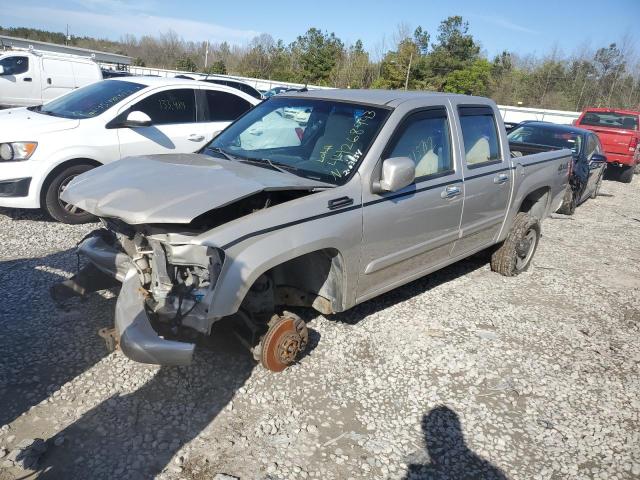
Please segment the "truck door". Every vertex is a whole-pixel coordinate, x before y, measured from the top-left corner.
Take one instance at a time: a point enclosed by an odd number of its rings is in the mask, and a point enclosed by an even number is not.
[[[513,180],[509,152],[501,151],[497,125],[494,111],[489,105],[458,105],[457,110],[459,115],[464,178],[465,196],[461,225],[460,239],[456,242],[452,252],[453,256],[490,246],[498,235],[504,219],[510,198]]]
[[[586,161],[588,165],[589,173],[587,184],[584,192],[583,193],[583,198],[590,194],[596,187],[596,185],[601,175],[601,171],[604,166],[602,162],[590,162],[594,154],[603,154],[602,148],[597,136],[594,132],[587,135],[586,156],[585,162]]]
[[[463,200],[462,172],[455,160],[451,134],[450,111],[444,105],[413,112],[402,121],[390,141],[382,158],[407,157],[413,159],[416,165],[416,178],[414,183],[397,192],[390,192],[379,195],[371,193],[367,187],[363,193],[363,246],[360,278],[358,286],[358,299],[368,298],[426,273],[438,265],[449,260],[449,252],[458,236]]]
[[[41,103],[41,99],[39,81],[39,67],[37,58],[24,55],[9,55],[0,59],[0,64],[3,68],[3,72],[0,76],[0,105],[5,106],[26,106],[37,105]]]
[[[152,119],[152,125],[147,127],[127,128],[118,128],[121,158],[136,155],[171,153],[194,153],[202,144],[204,137],[199,143],[189,139],[196,135],[203,136],[198,133],[196,119],[195,92],[193,88],[173,88],[151,94],[130,106],[124,108],[121,114],[125,115],[131,111],[140,111],[147,114]]]
[[[75,82],[72,68],[71,61],[65,59],[42,57],[42,99],[43,103],[53,99],[71,91],[75,88]]]

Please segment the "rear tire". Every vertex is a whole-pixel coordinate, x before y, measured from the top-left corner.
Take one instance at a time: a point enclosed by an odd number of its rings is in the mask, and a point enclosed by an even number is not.
[[[631,183],[632,179],[634,175],[635,167],[633,166],[626,166],[621,168],[618,175],[618,177],[619,181],[623,183]]]
[[[561,207],[557,211],[558,213],[566,215],[574,215],[576,208],[576,196],[571,186],[568,186],[566,190],[564,195],[563,200]]]
[[[94,165],[86,164],[76,164],[65,168],[56,174],[46,185],[46,190],[44,193],[43,206],[47,213],[54,219],[66,224],[80,224],[90,222],[95,220],[94,216],[76,207],[66,203],[60,200],[60,196],[70,181],[77,176],[96,167]]]
[[[493,254],[491,260],[491,269],[496,272],[504,276],[510,277],[515,276],[527,270],[529,267],[538,245],[540,237],[540,224],[537,218],[525,212],[519,212],[515,219],[510,232],[505,240]]]

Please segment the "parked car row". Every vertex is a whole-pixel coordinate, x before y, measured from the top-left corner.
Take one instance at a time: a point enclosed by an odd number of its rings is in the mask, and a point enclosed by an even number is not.
[[[39,106],[0,111],[0,206],[46,209],[53,218],[75,224],[99,217],[104,226],[83,239],[78,250],[89,262],[78,274],[51,288],[56,302],[121,283],[112,334],[126,355],[139,362],[182,366],[191,362],[195,346],[175,336],[186,328],[207,335],[221,318],[235,317],[256,359],[273,372],[290,366],[305,348],[309,337],[304,322],[286,307],[307,306],[326,314],[337,313],[482,250],[491,250],[491,269],[508,277],[527,271],[538,245],[542,220],[559,208],[570,214],[584,199],[596,195],[607,163],[595,131],[540,122],[524,122],[507,133],[496,105],[490,99],[461,95],[371,90],[328,90],[281,92],[263,101],[231,86],[188,78],[121,77],[90,84]]]
[[[508,135],[509,142],[512,154],[523,154],[562,149],[571,149],[573,158],[570,175],[570,181],[564,196],[563,202],[558,212],[572,216],[577,206],[589,198],[595,198],[599,190],[607,164],[599,139],[593,132],[575,127],[544,122],[526,121],[512,128]]]
[[[536,152],[554,149],[569,148],[574,152],[570,185],[565,193],[563,204],[558,211],[570,215],[574,213],[576,207],[587,199],[596,197],[606,170],[608,175],[625,183],[630,183],[635,173],[640,173],[640,112],[600,108],[589,108],[584,111],[572,126],[529,120],[516,124],[509,124],[509,140],[514,152]]]

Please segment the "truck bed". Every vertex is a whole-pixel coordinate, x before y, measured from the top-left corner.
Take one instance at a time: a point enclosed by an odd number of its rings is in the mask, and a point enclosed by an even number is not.
[[[551,146],[541,145],[529,143],[515,142],[510,142],[509,145],[512,157],[520,157],[538,153],[560,150],[560,148]]]

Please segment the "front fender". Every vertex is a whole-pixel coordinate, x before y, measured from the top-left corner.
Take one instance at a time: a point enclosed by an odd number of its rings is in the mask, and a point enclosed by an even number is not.
[[[362,209],[355,209],[340,215],[339,222],[333,217],[315,220],[261,235],[244,241],[225,251],[225,261],[215,289],[209,312],[210,318],[220,318],[237,312],[247,292],[259,276],[276,266],[303,255],[323,249],[334,249],[342,256],[344,267],[342,283],[343,310],[355,303],[356,288],[359,266],[362,229]]]

